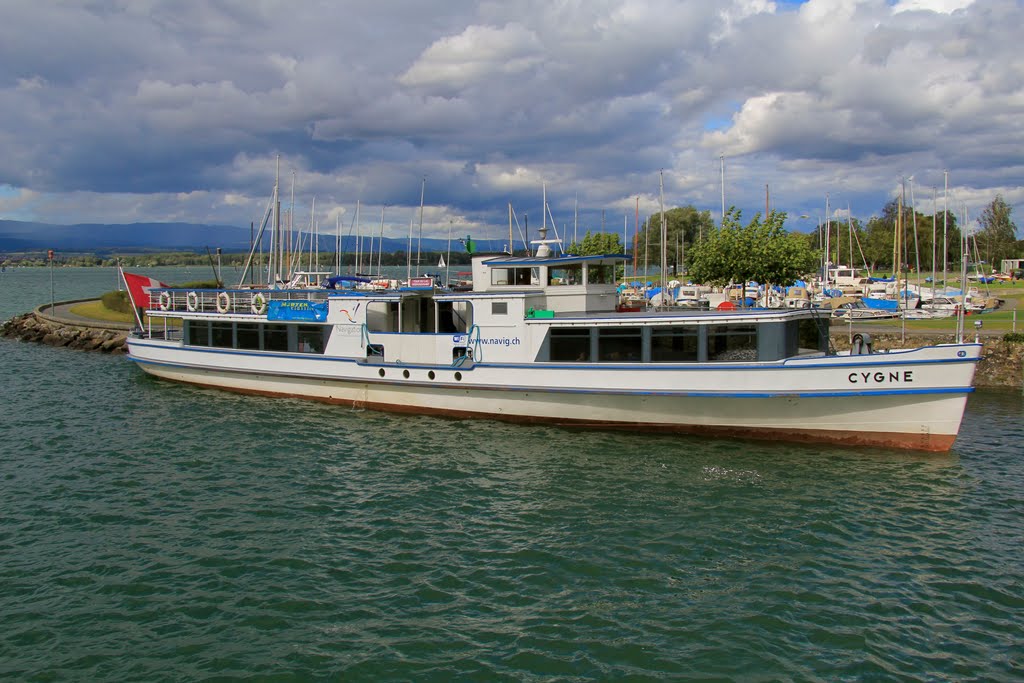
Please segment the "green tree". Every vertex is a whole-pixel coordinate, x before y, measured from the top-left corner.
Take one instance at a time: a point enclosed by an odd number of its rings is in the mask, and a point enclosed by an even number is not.
[[[784,228],[786,212],[771,211],[763,221],[760,212],[745,227],[741,226],[741,211],[731,206],[718,229],[713,229],[691,250],[689,273],[695,281],[715,285],[723,285],[733,282],[755,281],[772,284],[789,284],[813,269],[818,256],[810,249],[805,235],[787,232]]]
[[[943,231],[946,230],[946,246],[945,263],[950,264],[959,263],[959,230],[955,215],[950,212],[925,215],[904,206],[902,221],[898,221],[899,215],[899,200],[895,197],[883,207],[881,216],[873,216],[868,222],[862,240],[865,257],[871,270],[895,270],[895,264],[893,251],[897,225],[903,226],[902,261],[905,267],[912,266],[916,268],[919,262],[922,271],[929,271],[933,268],[932,253],[936,254],[934,268],[941,271],[943,263]],[[915,229],[917,237],[915,244]]]
[[[982,258],[994,267],[999,267],[1001,260],[1015,256],[1017,247],[1016,226],[1011,218],[1012,208],[1005,201],[999,193],[983,211],[979,220],[980,230],[976,236],[977,244]]]
[[[588,230],[583,239],[578,243],[574,242],[568,246],[567,253],[580,256],[611,254],[619,254],[623,253],[623,248],[618,235],[613,233],[592,233]]]
[[[675,267],[677,273],[680,267],[684,267],[683,260],[689,261],[689,256],[686,252],[714,230],[714,224],[709,211],[700,211],[691,205],[670,209],[665,211],[667,249],[666,254],[667,263]],[[645,256],[654,264],[660,264],[661,244],[661,212],[648,217],[637,236],[637,249],[642,261]]]

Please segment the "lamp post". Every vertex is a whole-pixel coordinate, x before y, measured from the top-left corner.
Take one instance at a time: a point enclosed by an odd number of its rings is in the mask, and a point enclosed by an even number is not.
[[[54,305],[54,291],[53,272],[54,250],[49,248],[48,253],[48,258],[50,269],[50,285],[51,301],[50,314],[53,315]]]

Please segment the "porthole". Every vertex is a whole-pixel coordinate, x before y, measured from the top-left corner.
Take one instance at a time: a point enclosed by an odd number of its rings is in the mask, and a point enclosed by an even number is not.
[[[407,370],[403,370],[403,376],[406,380],[407,379],[410,377],[410,372],[406,369]]]
[[[428,372],[428,375],[429,379],[434,380],[435,378],[435,372],[431,370],[431,371]]]
[[[457,381],[461,381],[462,377],[462,375],[460,372],[456,372],[454,376],[456,380]]]
[[[381,369],[379,369],[378,373],[380,377],[384,377],[385,375],[385,371],[382,367]]]

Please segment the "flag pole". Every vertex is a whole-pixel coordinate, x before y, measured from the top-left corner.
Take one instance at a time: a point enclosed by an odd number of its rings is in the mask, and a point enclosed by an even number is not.
[[[144,329],[142,325],[142,319],[138,312],[138,306],[135,305],[135,299],[131,294],[131,289],[128,285],[128,280],[125,276],[124,268],[121,267],[121,259],[118,259],[118,270],[121,274],[121,280],[123,280],[125,285],[125,291],[128,292],[128,300],[131,301],[131,312],[135,314],[135,322],[138,323],[138,329],[140,330]]]

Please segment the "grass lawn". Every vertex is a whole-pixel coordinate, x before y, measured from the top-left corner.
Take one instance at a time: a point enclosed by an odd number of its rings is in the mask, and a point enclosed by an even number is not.
[[[131,314],[114,311],[105,307],[100,300],[86,302],[73,306],[68,310],[77,315],[95,320],[124,323],[136,323],[135,317]],[[168,319],[169,324],[174,325],[180,325],[180,319]],[[154,324],[163,325],[163,317],[158,320],[154,318]],[[143,324],[148,323],[149,316],[143,316]]]
[[[70,311],[75,314],[84,317],[104,321],[128,323],[134,322],[134,316],[129,313],[123,313],[111,310],[105,307],[99,299],[94,301],[86,302],[71,307]]]

